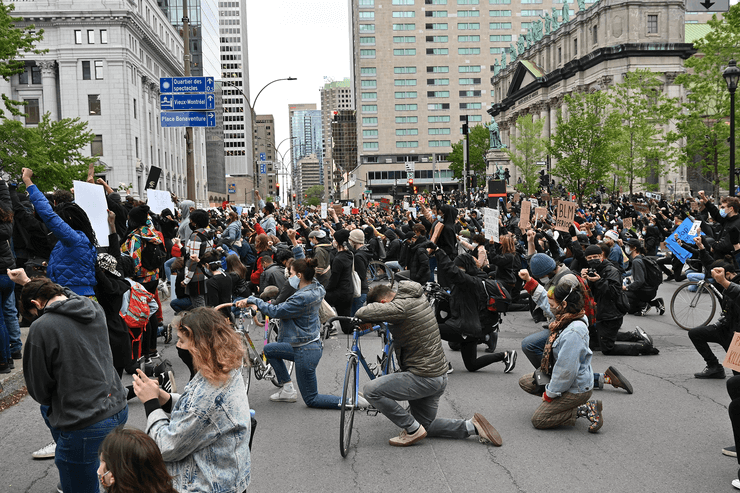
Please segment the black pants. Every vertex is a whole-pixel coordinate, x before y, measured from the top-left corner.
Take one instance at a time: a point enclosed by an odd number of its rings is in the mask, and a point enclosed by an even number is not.
[[[638,312],[647,304],[654,306],[658,303],[653,302],[653,301],[657,293],[657,289],[646,291],[633,291],[627,290],[626,292],[630,305],[628,313],[633,314]]]
[[[150,317],[141,341],[142,356],[147,356],[156,352],[157,350],[157,328],[158,324],[153,312]],[[156,279],[147,283],[142,283],[142,286],[150,293],[155,294],[158,283]]]
[[[195,375],[196,371],[194,370],[193,359],[191,354],[188,350],[177,348],[178,354],[181,360],[185,363],[188,368],[190,372],[190,381]]]
[[[642,345],[625,343],[617,345],[616,341],[637,342],[634,333],[619,332],[623,321],[622,316],[619,319],[596,321],[594,325],[599,339],[600,350],[606,355],[618,355],[639,356]]]
[[[727,380],[726,384],[727,386],[727,391],[731,400],[728,408],[728,412],[733,430],[734,440],[736,447],[740,446],[740,376],[733,376]],[[738,457],[738,463],[740,463],[740,457]]]
[[[708,367],[716,367],[720,365],[719,361],[710,348],[708,343],[715,343],[719,344],[727,351],[734,335],[733,331],[729,329],[725,330],[721,330],[715,325],[708,325],[694,328],[690,330],[688,335],[697,351],[705,361]]]
[[[338,316],[344,316],[349,317],[351,313],[351,308],[353,299],[352,297],[346,298],[346,293],[335,290],[332,292],[327,292],[324,299],[330,305],[334,308]],[[346,334],[352,333],[352,329],[348,323],[342,321],[341,325],[342,331]]]
[[[500,352],[491,354],[487,353],[479,357],[477,355],[477,348],[479,341],[475,338],[465,338],[454,329],[446,324],[439,324],[441,338],[446,341],[459,343],[461,347],[461,353],[465,367],[469,372],[473,372],[486,366],[504,360],[504,353]]]

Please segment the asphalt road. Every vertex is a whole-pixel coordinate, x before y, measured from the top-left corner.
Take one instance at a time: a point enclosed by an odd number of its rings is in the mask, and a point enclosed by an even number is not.
[[[427,439],[409,449],[388,446],[388,439],[400,431],[383,416],[356,415],[352,449],[346,459],[339,454],[339,411],[307,409],[300,399],[297,403],[271,403],[268,396],[276,390],[268,381],[253,381],[249,397],[252,408],[256,410],[258,422],[253,448],[251,492],[422,491],[426,493],[495,491],[500,492],[730,492],[738,467],[736,460],[721,455],[722,446],[732,445],[732,432],[727,413],[728,400],[724,380],[695,380],[692,374],[705,366],[683,330],[674,325],[669,313],[659,317],[653,310],[646,318],[626,316],[623,328],[631,330],[638,323],[652,335],[661,354],[655,356],[625,357],[594,355],[593,365],[596,372],[614,364],[633,383],[635,394],[611,388],[593,393],[595,398],[603,399],[605,424],[599,434],[587,434],[587,421],[579,419],[574,428],[540,431],[533,428],[530,419],[540,400],[523,392],[516,383],[520,375],[532,370],[520,350],[517,368],[510,374],[504,374],[502,362],[473,373],[465,372],[460,354],[448,350],[448,357],[455,367],[439,409],[439,417],[470,418],[476,411],[486,416],[504,438],[502,448],[480,444],[477,440]],[[29,454],[49,442],[51,437],[40,416],[37,404],[28,396],[18,404],[0,414],[0,441],[3,445],[0,463],[0,492],[54,492],[58,477],[52,460],[34,461]],[[346,336],[329,340],[318,370],[319,392],[340,395],[345,366]],[[519,348],[522,338],[538,329],[526,312],[506,315],[498,345],[501,350]],[[162,353],[174,363],[179,387],[186,383],[187,370],[177,357],[173,342]],[[130,401],[129,425],[142,428],[146,422],[142,403]],[[367,355],[379,350],[380,340],[371,336],[362,344]],[[664,283],[659,291],[667,303],[677,283]],[[717,353],[722,359],[725,353],[717,346]]]

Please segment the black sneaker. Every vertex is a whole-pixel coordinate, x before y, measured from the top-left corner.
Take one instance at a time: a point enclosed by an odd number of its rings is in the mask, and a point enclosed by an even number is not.
[[[734,446],[729,446],[722,449],[722,454],[731,457],[737,457],[736,446],[732,445]]]
[[[172,328],[171,324],[167,324],[165,328],[164,337],[164,343],[167,344],[171,343],[172,337]]]
[[[517,354],[516,350],[511,351],[506,351],[504,354],[504,359],[503,361],[505,365],[504,373],[510,373],[514,369],[516,364]]]
[[[161,374],[157,377],[160,387],[169,393],[177,393],[177,388],[176,383],[174,378],[174,374],[171,370]]]
[[[16,351],[11,353],[11,358],[15,360],[19,360],[22,359],[22,352],[20,351]]]
[[[665,306],[663,298],[656,298],[656,308],[660,315],[664,315],[665,311]]]
[[[651,307],[651,305],[647,304],[645,305],[633,315],[637,316],[645,316],[648,314],[647,313]]]
[[[448,368],[446,373],[449,374],[453,373],[454,370],[453,369],[451,362],[448,362]]]
[[[694,377],[698,379],[725,379],[726,376],[724,368],[721,366],[715,366],[709,367],[708,365],[705,369],[700,372],[694,374]]]

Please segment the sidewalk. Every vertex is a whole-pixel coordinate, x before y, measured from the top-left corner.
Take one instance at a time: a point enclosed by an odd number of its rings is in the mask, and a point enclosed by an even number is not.
[[[0,400],[9,396],[14,392],[25,386],[22,364],[22,360],[14,360],[15,368],[9,374],[0,374]],[[24,346],[28,335],[29,327],[21,327],[21,339]]]

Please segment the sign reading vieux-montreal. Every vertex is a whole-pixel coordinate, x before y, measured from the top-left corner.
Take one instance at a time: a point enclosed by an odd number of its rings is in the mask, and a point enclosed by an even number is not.
[[[160,94],[160,110],[211,110],[215,109],[215,95],[210,94]]]
[[[214,79],[213,77],[165,77],[160,79],[160,93],[193,93],[214,92],[215,88]]]
[[[162,127],[215,127],[216,121],[216,117],[215,112],[211,111],[205,112],[186,111],[172,112],[166,112],[164,111],[160,113],[160,121]]]

